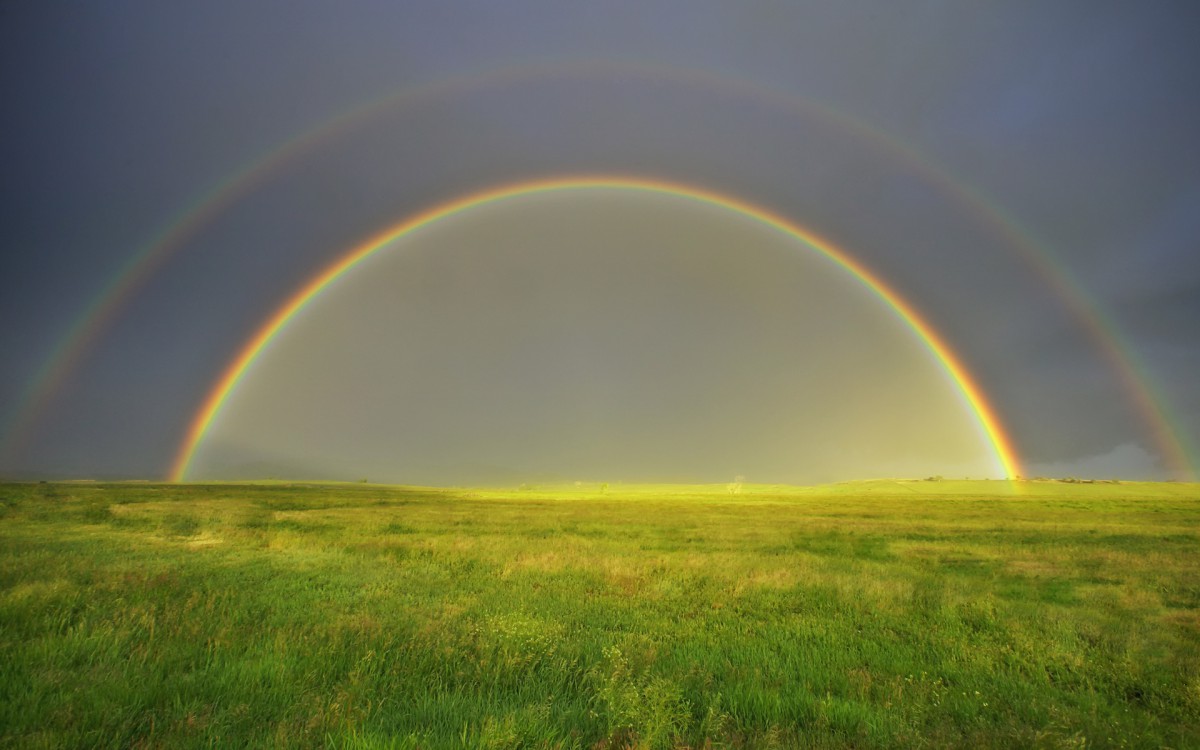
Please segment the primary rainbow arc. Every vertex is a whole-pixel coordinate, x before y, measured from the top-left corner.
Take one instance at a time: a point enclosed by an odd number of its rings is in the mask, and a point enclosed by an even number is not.
[[[257,356],[311,299],[365,258],[411,232],[464,211],[501,200],[550,191],[603,188],[645,191],[672,195],[727,209],[751,218],[797,240],[836,262],[888,305],[906,323],[941,364],[964,398],[995,452],[996,460],[1008,479],[1020,477],[1020,465],[1013,444],[979,386],[947,344],[914,307],[854,258],[823,238],[766,209],[705,189],[677,183],[634,177],[587,175],[518,182],[479,192],[435,206],[378,233],[352,249],[303,285],[257,330],[218,379],[191,422],[171,468],[169,478],[173,481],[184,481],[198,446],[228,397]]]
[[[710,71],[676,68],[658,63],[599,60],[564,61],[555,59],[469,73],[400,90],[357,105],[296,134],[235,171],[183,209],[131,257],[71,325],[24,388],[10,414],[0,416],[0,456],[15,455],[24,448],[45,409],[135,293],[165,261],[238,199],[268,176],[323,143],[392,107],[410,107],[431,99],[482,88],[552,77],[623,75],[736,93],[849,134],[892,160],[914,170],[1020,254],[1063,303],[1112,368],[1170,470],[1181,479],[1195,479],[1196,448],[1174,415],[1151,370],[1118,324],[1068,270],[1045,243],[1036,238],[993,200],[910,146],[874,126],[822,102]]]

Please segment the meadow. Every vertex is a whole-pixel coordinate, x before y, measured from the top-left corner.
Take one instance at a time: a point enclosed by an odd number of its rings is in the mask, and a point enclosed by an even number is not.
[[[817,487],[576,485],[495,490],[436,489],[355,484],[0,484],[0,745],[22,747],[639,748],[1125,748],[1200,747],[1200,484],[881,481]]]

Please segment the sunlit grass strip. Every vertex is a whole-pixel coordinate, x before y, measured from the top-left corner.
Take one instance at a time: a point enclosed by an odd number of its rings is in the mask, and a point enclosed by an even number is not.
[[[840,265],[888,305],[927,346],[956,385],[993,448],[999,469],[1007,479],[1020,476],[1019,461],[1011,440],[979,386],[947,344],[915,308],[856,259],[828,241],[766,209],[703,188],[636,177],[583,175],[522,182],[501,186],[435,206],[385,230],[352,249],[301,287],[253,336],[221,376],[192,421],[168,476],[173,481],[183,481],[198,446],[227,398],[256,357],[295,314],[332,282],[383,247],[417,230],[470,209],[511,198],[552,191],[602,188],[645,191],[676,196],[727,209],[751,218],[804,243]]]

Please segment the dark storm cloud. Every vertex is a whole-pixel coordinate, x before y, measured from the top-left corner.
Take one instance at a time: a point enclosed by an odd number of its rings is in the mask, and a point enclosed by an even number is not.
[[[8,3],[0,11],[0,92],[8,104],[0,151],[0,272],[7,283],[0,299],[0,420],[11,417],[37,368],[118,267],[195,198],[274,144],[363,102],[449,75],[548,61],[612,60],[711,71],[830,105],[918,150],[994,200],[1110,313],[1167,397],[1172,416],[1194,441],[1200,431],[1200,397],[1196,383],[1200,157],[1197,53],[1190,32],[1198,19],[1190,6],[1068,3],[1028,8],[1002,3],[657,4],[443,3],[257,3],[189,6]],[[503,181],[573,171],[634,172],[703,184],[779,210],[847,246],[918,304],[977,373],[1029,460],[1066,471],[1075,461],[1106,456],[1126,474],[1155,473],[1162,452],[1114,372],[1047,283],[959,197],[930,182],[885,147],[742,90],[677,77],[613,73],[536,78],[432,99],[410,109],[390,109],[326,141],[264,180],[194,237],[130,303],[39,421],[26,449],[0,458],[0,471],[54,474],[161,474],[192,410],[241,341],[297,284],[359,238],[430,203]]]

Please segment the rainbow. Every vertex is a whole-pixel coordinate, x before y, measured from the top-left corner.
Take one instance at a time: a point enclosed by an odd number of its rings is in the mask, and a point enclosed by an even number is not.
[[[228,397],[256,358],[289,321],[324,289],[375,252],[417,230],[471,209],[512,198],[547,192],[599,188],[646,191],[686,198],[701,203],[720,207],[742,214],[805,244],[836,262],[888,305],[924,343],[956,385],[994,449],[998,466],[1010,480],[1020,477],[1020,467],[1013,444],[978,385],[938,333],[923,318],[914,307],[860,263],[828,241],[766,209],[698,187],[635,177],[599,176],[578,176],[528,181],[500,186],[437,205],[386,229],[348,251],[302,286],[255,332],[220,376],[191,422],[168,475],[171,481],[184,481],[198,447]]]
[[[39,417],[131,297],[160,266],[233,203],[283,167],[331,139],[391,108],[422,104],[434,98],[542,78],[619,75],[724,91],[746,96],[791,115],[808,116],[858,140],[915,171],[1012,247],[1052,290],[1120,380],[1140,419],[1168,466],[1179,478],[1194,479],[1197,449],[1186,440],[1187,431],[1175,422],[1151,371],[1113,319],[1071,275],[1050,250],[984,194],[956,178],[926,155],[869,124],[820,102],[715,72],[679,68],[657,63],[596,60],[543,60],[483,71],[467,72],[372,99],[294,134],[197,196],[129,259],[81,312],[30,380],[0,433],[0,455],[15,455],[29,437]]]

